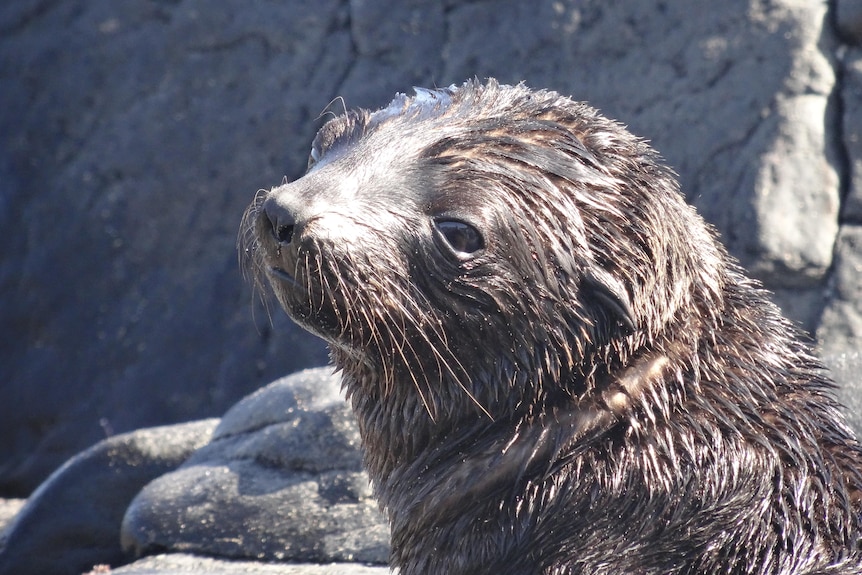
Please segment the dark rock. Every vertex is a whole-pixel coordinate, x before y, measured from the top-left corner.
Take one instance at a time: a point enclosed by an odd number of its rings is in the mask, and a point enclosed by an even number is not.
[[[834,5],[836,25],[843,41],[854,45],[862,44],[862,0],[835,0]]]
[[[387,103],[395,93],[407,91],[413,86],[424,86],[439,79],[443,56],[442,49],[447,43],[446,33],[448,28],[443,3],[418,0],[406,0],[399,2],[389,2],[377,0],[351,0],[350,5],[350,28],[355,50],[355,56],[341,86],[341,93],[345,98],[344,103],[350,107],[378,108]]]
[[[843,133],[843,144],[847,159],[848,192],[842,211],[842,216],[845,221],[862,224],[862,50],[856,49],[850,49],[845,55],[843,62],[843,83],[841,94],[843,109],[842,129]]]
[[[118,566],[141,554],[171,551],[227,558],[294,562],[345,563],[331,566],[295,565],[270,566],[252,562],[238,563],[176,554],[137,562],[120,573],[378,573],[360,563],[385,564],[388,557],[388,529],[371,495],[367,476],[362,470],[357,426],[340,390],[340,379],[329,367],[299,373],[277,381],[240,401],[220,421],[212,420],[142,430],[107,439],[69,461],[32,495],[4,534],[0,551],[0,575],[99,572],[99,565]]]
[[[829,300],[824,310],[817,333],[819,344],[824,356],[834,356],[847,352],[862,349],[862,273],[862,226],[846,224],[842,227],[835,249],[835,264],[829,287]]]
[[[829,368],[832,377],[838,385],[836,392],[837,396],[843,407],[849,423],[856,433],[858,437],[862,437],[862,379],[860,375],[862,371],[862,353],[857,350],[849,352],[825,356],[824,361]]]
[[[216,420],[205,420],[188,424],[142,430],[106,439],[68,461],[34,492],[4,533],[0,545],[0,575],[41,574],[79,574],[97,564],[117,564],[127,559],[120,547],[119,533],[124,511],[137,492],[151,480],[176,467],[194,450],[207,442],[216,424]]]
[[[123,546],[139,555],[162,550],[232,558],[246,558],[266,561],[363,562],[385,563],[388,558],[388,528],[371,494],[366,473],[362,470],[358,431],[353,415],[340,393],[340,378],[328,368],[310,370],[279,380],[238,403],[223,418],[210,443],[196,452],[180,468],[153,481],[132,501],[123,523],[122,536]]]
[[[841,94],[843,106],[842,133],[846,158],[847,194],[842,211],[843,224],[835,246],[834,268],[825,295],[826,302],[817,332],[818,341],[825,356],[836,358],[854,357],[862,347],[862,50],[852,49],[846,53],[843,61],[844,79]],[[852,370],[842,369],[841,381],[855,391]],[[844,400],[854,402],[854,395],[844,393]],[[845,365],[843,359],[837,365]]]
[[[241,214],[258,188],[271,186],[301,170],[319,111],[337,92],[350,49],[343,4],[337,0],[279,3],[257,10],[242,2],[96,2],[22,2],[0,10],[0,175],[0,220],[4,253],[0,269],[0,381],[4,381],[0,417],[0,493],[25,495],[66,459],[104,436],[103,425],[117,431],[218,415],[244,395],[285,373],[327,361],[324,345],[278,315],[273,326],[240,277],[234,245]]]

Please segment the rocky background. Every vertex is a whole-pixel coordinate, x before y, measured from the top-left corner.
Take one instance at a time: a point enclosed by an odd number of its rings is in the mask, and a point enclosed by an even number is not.
[[[334,399],[338,382],[320,371],[297,420],[296,399],[306,380],[266,387],[267,400],[238,400],[288,372],[327,362],[324,346],[257,301],[241,277],[234,248],[240,217],[255,191],[301,175],[312,137],[328,108],[384,106],[396,91],[457,83],[474,76],[550,88],[589,102],[653,142],[679,174],[685,195],[719,229],[730,250],[775,293],[776,301],[815,338],[824,357],[834,368],[854,422],[862,429],[858,347],[862,322],[862,0],[728,0],[724,2],[588,0],[316,0],[207,2],[200,0],[16,0],[0,5],[0,479],[0,524],[18,515],[0,543],[0,573],[79,573],[99,564],[119,566],[141,555],[170,552],[114,571],[118,573],[365,573],[362,563],[385,560],[385,545],[359,469],[348,416]],[[341,562],[341,567],[283,567],[259,561]],[[313,448],[310,437],[337,437],[335,452]],[[258,561],[238,564],[202,559],[201,555]],[[294,444],[287,433],[297,428],[306,430]],[[127,434],[138,428],[193,422]],[[52,471],[86,448],[48,480]]]

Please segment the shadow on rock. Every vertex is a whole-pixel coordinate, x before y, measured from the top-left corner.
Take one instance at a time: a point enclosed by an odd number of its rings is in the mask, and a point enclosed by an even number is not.
[[[122,552],[118,535],[125,509],[142,487],[155,478],[175,468],[196,449],[208,441],[218,420],[211,419],[185,424],[140,430],[106,439],[72,458],[47,479],[32,495],[5,532],[0,548],[0,575],[42,574],[78,574],[88,570],[95,564],[121,564],[130,558]]]

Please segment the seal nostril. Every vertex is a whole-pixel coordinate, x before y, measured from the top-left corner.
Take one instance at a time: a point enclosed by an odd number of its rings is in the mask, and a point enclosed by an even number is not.
[[[263,207],[261,215],[264,226],[268,229],[268,233],[281,245],[286,245],[291,243],[297,230],[296,226],[297,224],[295,210],[289,205],[284,205],[278,197],[273,196],[267,199]]]
[[[284,244],[288,244],[292,241],[294,230],[294,225],[278,225],[273,227],[273,234],[275,238],[279,243]]]

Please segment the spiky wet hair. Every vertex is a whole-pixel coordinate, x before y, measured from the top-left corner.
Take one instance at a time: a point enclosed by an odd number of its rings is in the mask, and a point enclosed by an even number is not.
[[[353,263],[345,266],[347,245],[315,247],[322,254],[315,266],[339,265],[339,269],[318,276],[330,280],[316,296],[345,301],[326,336],[344,349],[345,337],[383,364],[382,372],[395,376],[387,362],[403,360],[423,380],[416,383],[431,416],[453,404],[451,394],[469,393],[483,411],[494,412],[491,404],[504,401],[503,411],[532,404],[546,393],[545,380],[558,384],[551,392],[580,393],[592,384],[598,365],[624,362],[634,349],[655,344],[681,307],[695,305],[706,314],[720,306],[722,252],[704,225],[678,194],[675,180],[649,146],[591,108],[552,92],[469,82],[463,86],[399,96],[379,112],[352,111],[323,125],[313,143],[308,175],[339,163],[350,166],[333,172],[341,179],[373,175],[354,196],[367,199],[368,207],[354,210],[355,224],[368,228],[369,244],[379,246],[371,256],[352,250]],[[445,216],[476,225],[485,242],[483,252],[468,258],[442,257],[432,239],[432,220]],[[394,294],[395,309],[362,295],[375,282],[387,283],[376,292]],[[263,252],[252,248],[254,268],[263,269]],[[320,332],[322,326],[298,316],[310,329]],[[692,241],[708,249],[696,251],[687,249]],[[316,194],[338,196],[330,189],[318,189]],[[363,269],[363,278],[349,277]],[[572,386],[561,391],[560,381]]]
[[[590,107],[553,93],[489,82],[399,96],[379,112],[353,111],[330,121],[319,130],[304,178],[260,194],[246,214],[240,239],[251,267],[296,321],[328,340],[360,425],[369,471],[392,527],[393,562],[405,572],[625,573],[795,573],[827,565],[854,550],[859,542],[860,451],[827,391],[830,384],[794,329],[725,252],[711,229],[683,200],[674,177],[648,145]]]

